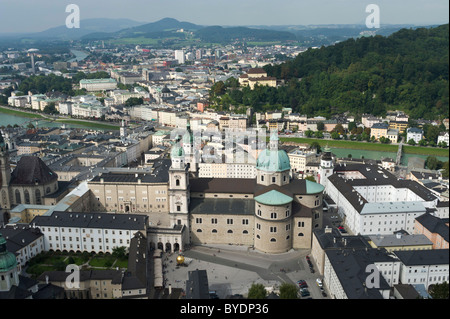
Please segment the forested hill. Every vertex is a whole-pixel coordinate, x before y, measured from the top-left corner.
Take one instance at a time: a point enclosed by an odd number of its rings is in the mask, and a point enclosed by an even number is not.
[[[275,94],[271,92],[271,102],[283,106],[291,106],[299,113],[329,116],[338,113],[349,111],[354,114],[369,113],[376,115],[383,115],[387,109],[402,109],[412,117],[433,119],[440,115],[448,117],[449,99],[449,24],[433,28],[403,29],[387,37],[380,36],[351,39],[332,46],[309,50],[299,55],[294,59],[275,66],[264,66],[269,75],[281,79],[290,80],[288,86],[279,88]],[[253,106],[264,105],[267,101],[253,97]]]

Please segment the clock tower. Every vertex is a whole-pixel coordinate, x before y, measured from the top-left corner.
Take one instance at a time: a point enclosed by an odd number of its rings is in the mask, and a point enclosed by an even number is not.
[[[189,188],[189,173],[188,168],[185,162],[185,155],[183,147],[178,144],[173,146],[171,153],[171,158],[172,164],[169,170],[169,205],[170,223],[172,227],[179,225],[183,225],[187,228],[185,234],[189,234],[189,203],[190,199]],[[187,238],[185,243],[189,243],[189,239]]]

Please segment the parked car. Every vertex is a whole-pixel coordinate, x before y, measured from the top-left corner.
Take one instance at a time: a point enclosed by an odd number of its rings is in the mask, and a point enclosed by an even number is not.
[[[319,278],[317,278],[316,281],[317,285],[322,288],[323,287],[322,280]]]
[[[310,271],[311,273],[315,273],[314,269],[311,265],[310,267]]]
[[[327,297],[327,295],[325,291],[323,289],[322,291],[322,295],[323,297]]]
[[[309,289],[303,288],[301,290],[300,288],[300,293],[302,297],[310,296],[310,292],[307,290]]]
[[[305,280],[301,280],[297,281],[297,283],[298,284],[300,288],[308,288],[308,286]]]

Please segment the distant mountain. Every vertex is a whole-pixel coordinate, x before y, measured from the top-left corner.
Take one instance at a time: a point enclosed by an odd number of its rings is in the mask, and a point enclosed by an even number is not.
[[[292,33],[286,31],[270,30],[262,28],[234,27],[210,26],[202,26],[187,22],[181,22],[175,19],[170,18],[166,18],[155,22],[129,28],[115,32],[105,33],[94,33],[83,36],[81,40],[91,40],[131,38],[141,37],[157,39],[174,38],[185,39],[186,35],[176,31],[181,29],[192,32],[194,38],[203,42],[224,43],[232,42],[236,40],[241,41],[277,41],[296,40],[296,36]]]
[[[256,42],[261,41],[265,42],[274,41],[279,41],[296,40],[296,36],[292,33],[284,31],[269,30],[244,27],[231,27],[211,26],[198,30],[195,34],[201,41],[208,42],[222,43],[225,42],[231,42],[236,40],[241,41],[254,41]]]
[[[151,23],[149,23],[122,30],[117,35],[124,35],[128,36],[133,35],[139,35],[149,33],[162,32],[171,31],[175,31],[180,29],[184,29],[186,31],[194,31],[200,29],[204,27],[192,23],[186,22],[181,22],[175,19],[171,18],[164,18],[164,19]]]
[[[153,38],[158,38],[171,37],[172,35],[181,36],[176,34],[176,31],[182,29],[185,31],[195,31],[204,27],[188,22],[181,22],[175,19],[169,18],[165,18],[155,22],[148,23],[119,30],[106,32],[97,32],[88,34],[82,37],[82,40],[102,40],[114,38],[116,39],[125,38],[134,38],[138,37]]]
[[[107,19],[99,18],[97,19],[88,19],[80,21],[80,28],[76,28],[68,29],[65,25],[56,27],[40,32],[29,34],[22,34],[21,37],[41,39],[50,39],[73,40],[77,40],[86,35],[98,32],[114,32],[125,29],[142,25],[142,22],[138,22],[130,19]]]

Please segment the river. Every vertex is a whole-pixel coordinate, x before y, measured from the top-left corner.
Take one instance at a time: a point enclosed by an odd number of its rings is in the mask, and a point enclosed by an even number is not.
[[[29,118],[13,115],[2,113],[0,111],[0,126],[5,126],[9,125],[13,126],[16,124],[20,126],[27,126],[30,120],[34,126],[39,128],[48,127],[61,127],[63,123],[54,122],[48,121],[44,119],[35,119]],[[66,128],[76,128],[95,129],[89,126],[84,126],[81,124],[65,124]],[[103,129],[97,129],[100,130],[105,130]]]
[[[89,53],[82,51],[72,49],[70,50],[75,56],[76,57],[72,59],[67,62],[72,62],[81,61],[85,59],[85,58],[89,56]]]

